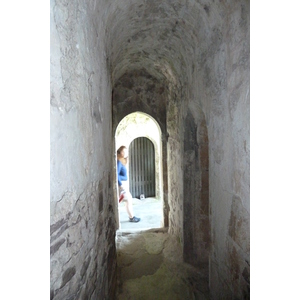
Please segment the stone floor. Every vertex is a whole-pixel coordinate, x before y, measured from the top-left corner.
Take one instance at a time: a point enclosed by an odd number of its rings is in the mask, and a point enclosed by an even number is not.
[[[162,214],[161,201],[152,198],[141,201],[142,200],[135,199],[134,211],[137,216],[142,218],[140,223],[131,223],[127,221],[128,219],[124,206],[119,205],[119,211],[121,228],[117,232],[116,238],[117,254],[118,276],[118,287],[116,299],[121,300],[161,300],[165,300],[209,299],[208,294],[208,289],[207,274],[190,266],[182,261],[182,248],[178,239],[168,234],[168,229],[161,227]]]
[[[163,213],[162,200],[154,198],[147,198],[143,200],[140,200],[136,198],[133,198],[133,211],[135,216],[141,218],[141,222],[135,223],[129,222],[128,215],[126,211],[124,202],[119,204],[119,231],[128,230],[144,230],[154,228],[159,228],[163,227]]]

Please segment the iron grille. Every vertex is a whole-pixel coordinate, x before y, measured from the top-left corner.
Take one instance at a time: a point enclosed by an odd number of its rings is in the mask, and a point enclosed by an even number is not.
[[[136,198],[140,198],[140,195],[144,194],[145,197],[155,197],[155,155],[154,146],[152,142],[147,138],[143,137],[139,137],[132,141],[129,147],[129,181],[130,189],[132,196]]]

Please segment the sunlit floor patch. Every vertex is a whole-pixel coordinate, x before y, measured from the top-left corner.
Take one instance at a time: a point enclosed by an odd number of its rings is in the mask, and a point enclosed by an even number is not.
[[[128,215],[125,208],[125,203],[123,202],[119,204],[119,216],[120,226],[119,230],[142,230],[154,228],[159,228],[163,227],[163,215],[162,200],[154,198],[147,198],[143,200],[138,200],[140,199],[133,198],[133,211],[135,216],[141,218],[141,221],[137,223],[129,222]]]

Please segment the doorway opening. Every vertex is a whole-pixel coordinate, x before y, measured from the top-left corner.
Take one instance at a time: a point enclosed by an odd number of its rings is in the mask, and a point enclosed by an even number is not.
[[[121,146],[125,146],[128,150],[128,178],[130,190],[133,197],[133,210],[135,215],[142,220],[138,223],[130,223],[123,203],[118,204],[119,220],[119,230],[140,230],[164,227],[163,204],[163,195],[162,154],[161,131],[160,127],[154,118],[145,113],[139,112],[134,112],[124,117],[117,126],[115,136],[115,141],[116,151]]]
[[[129,169],[131,170],[129,179],[130,185],[130,190],[133,197],[141,199],[152,197],[156,197],[155,186],[155,158],[154,145],[148,138],[144,137],[138,137],[131,142],[129,149]]]

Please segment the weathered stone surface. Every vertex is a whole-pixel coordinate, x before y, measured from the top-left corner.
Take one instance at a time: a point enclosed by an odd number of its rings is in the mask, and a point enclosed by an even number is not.
[[[209,211],[209,192],[208,167],[208,143],[206,123],[202,111],[196,108],[188,111],[185,118],[184,139],[184,156],[183,169],[184,177],[183,190],[184,194],[183,205],[183,249],[184,260],[194,266],[199,268],[208,267],[209,261],[210,234]]]
[[[158,232],[150,231],[146,232],[133,233],[126,235],[118,234],[118,245],[117,249],[118,255],[118,286],[117,299],[208,299],[208,284],[207,277],[198,270],[194,269],[182,261],[181,245],[172,237],[165,232]],[[158,245],[157,249],[153,249],[148,253],[150,244],[154,245]],[[130,256],[130,263],[124,257]],[[135,246],[136,251],[132,251]]]
[[[57,250],[58,252],[58,250],[62,244],[66,241],[65,237],[64,239],[60,239],[60,240],[50,247],[50,254],[53,255]]]
[[[105,38],[100,33],[103,29],[103,24],[95,25],[97,7],[86,1],[75,1],[71,3],[52,0],[51,5],[51,163],[51,225],[50,229],[51,239],[51,270],[50,279],[52,299],[94,299],[103,291],[106,298],[109,289],[114,290],[115,264],[112,263],[116,255],[113,247],[115,232],[115,221],[109,223],[103,222],[104,217],[114,218],[115,212],[109,208],[109,203],[114,201],[111,182],[112,158],[109,152],[105,149],[112,149],[110,118],[111,104],[111,90],[104,53],[104,43],[99,42]],[[105,261],[103,267],[98,263],[103,257],[107,258],[104,253],[109,253],[109,262]],[[109,268],[109,276],[106,275]],[[98,34],[99,40],[95,38]]]
[[[80,271],[80,276],[83,277],[86,275],[86,272],[89,266],[91,260],[91,256],[88,256],[88,258],[84,263],[82,266],[81,270]]]
[[[132,279],[142,277],[140,276],[150,275],[154,274],[158,269],[163,259],[162,255],[149,255],[148,253],[144,253],[141,257],[137,258],[134,258],[133,262],[130,265],[126,266],[120,266],[122,276],[127,279]]]
[[[159,80],[148,73],[144,70],[137,70],[129,74],[125,74],[115,83],[113,93],[113,108],[114,110],[113,121],[116,127],[123,117],[124,117],[130,113],[137,111],[141,111],[154,117],[160,125],[163,134],[165,134],[166,122],[166,95],[165,82]]]
[[[76,272],[76,268],[74,267],[70,267],[72,268],[69,268],[63,273],[62,277],[62,281],[61,288],[65,286],[67,282],[69,282],[73,276],[74,276]]]
[[[145,240],[145,250],[150,254],[159,254],[163,251],[164,243],[167,237],[166,234],[160,233],[147,233],[149,234],[144,234],[143,236]]]
[[[140,278],[134,280],[130,279],[125,282],[123,287],[124,291],[117,299],[131,299],[128,297],[137,297],[134,295],[138,295],[138,299],[153,299],[153,298],[162,300],[165,299],[193,299],[192,293],[188,286],[179,278],[173,275],[168,269],[165,265],[161,265],[155,274],[151,275],[144,276]]]

